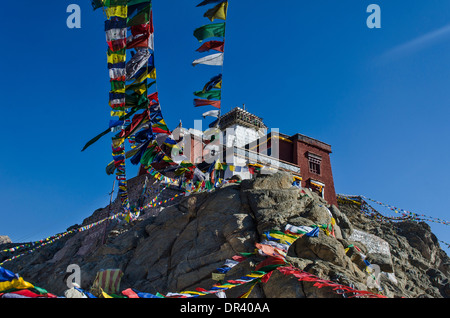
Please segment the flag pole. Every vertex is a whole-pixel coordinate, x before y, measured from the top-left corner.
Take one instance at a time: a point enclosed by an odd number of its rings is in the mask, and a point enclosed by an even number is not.
[[[114,178],[113,187],[111,192],[109,193],[110,197],[110,202],[108,208],[108,218],[105,223],[105,226],[102,241],[103,246],[106,242],[106,233],[109,222],[109,219],[111,212],[112,199],[114,192],[115,188],[116,178]]]

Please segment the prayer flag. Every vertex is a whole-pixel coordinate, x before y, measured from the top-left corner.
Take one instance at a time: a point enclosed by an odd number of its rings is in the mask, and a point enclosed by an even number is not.
[[[226,20],[227,13],[228,3],[227,1],[220,3],[213,8],[208,10],[203,16],[209,18],[212,22],[216,19]]]
[[[112,68],[114,69],[109,69],[109,75],[110,79],[116,79],[120,78],[125,77],[125,68]]]
[[[222,74],[220,74],[216,76],[210,79],[211,80],[207,82],[209,83],[206,83],[203,89],[203,92],[205,92],[209,91],[213,88],[221,88]],[[217,86],[220,84],[220,87]]]
[[[127,18],[128,14],[128,7],[126,6],[112,6],[114,7],[106,8],[105,11],[106,15],[109,20],[112,16],[113,17]]]
[[[199,64],[209,65],[214,66],[219,66],[223,65],[224,55],[224,53],[217,53],[215,54],[209,55],[199,59],[193,61],[192,65],[195,66]]]
[[[117,120],[110,120],[109,127],[110,128],[116,127],[119,126],[124,125],[125,121]]]
[[[221,108],[221,102],[219,101],[210,100],[198,99],[194,99],[194,106],[197,107],[203,106],[207,106],[209,105],[219,109]]]
[[[106,36],[106,40],[108,43],[111,42],[119,40],[126,39],[127,37],[127,29],[125,28],[113,28],[106,31],[105,32]]]
[[[224,41],[216,41],[212,40],[212,41],[205,42],[203,45],[196,50],[197,51],[201,53],[206,52],[210,50],[215,50],[219,52],[224,52]]]
[[[220,112],[219,110],[213,110],[206,112],[201,115],[204,117],[208,117],[206,116],[215,117],[217,118],[219,116]]]
[[[194,36],[199,40],[197,41],[201,42],[206,39],[212,37],[224,37],[225,35],[225,22],[221,23],[220,23],[205,25],[199,28],[197,28],[194,32]]]
[[[14,279],[18,279],[19,278],[18,274],[14,274],[14,273],[8,270],[3,268],[4,267],[0,267],[0,282],[10,281]]]
[[[211,90],[206,92],[202,91],[198,91],[194,92],[194,95],[201,98],[206,99],[221,99],[221,90]]]
[[[146,48],[138,48],[137,51],[131,59],[127,62],[126,67],[126,79],[128,80],[134,76],[139,70],[147,64],[150,57],[151,56],[149,50]]]
[[[113,41],[107,42],[108,45],[110,50],[115,52],[125,48],[126,46],[127,40],[125,39],[118,39]]]
[[[147,47],[153,51],[153,28],[152,21],[148,22],[150,23],[145,24],[141,24],[130,27],[131,34],[127,40],[127,48],[129,49],[139,47]]]
[[[133,91],[138,94],[140,95],[144,94],[147,90],[147,86],[146,83],[137,83],[139,84],[135,84],[127,85],[126,87],[126,91]],[[153,81],[152,83],[154,83]]]
[[[151,13],[151,5],[148,5],[133,17],[132,18],[127,20],[127,26],[129,27],[142,24],[147,24],[145,23],[149,22]]]
[[[122,117],[127,114],[126,113],[125,111],[124,111],[111,111],[111,117],[117,116],[118,117]]]
[[[8,281],[0,282],[0,292],[1,292],[13,289],[29,289],[34,288],[34,285],[31,284],[25,281],[24,281],[22,277],[18,277],[20,278],[15,278],[10,281]]]
[[[126,19],[122,18],[113,18],[115,19],[107,20],[105,22],[105,32],[112,29],[126,29],[127,27],[126,23]]]
[[[125,93],[125,87],[126,89],[125,82],[126,81],[120,81],[110,80],[111,87],[111,91],[117,93]]]
[[[122,51],[114,52],[109,52],[108,50],[107,59],[108,64],[116,64],[127,61],[126,60],[126,54],[121,52]],[[120,66],[119,68],[121,68]]]
[[[108,128],[108,129],[98,135],[92,139],[88,142],[86,144],[81,151],[83,152],[85,150],[91,145],[110,132],[110,128]]]

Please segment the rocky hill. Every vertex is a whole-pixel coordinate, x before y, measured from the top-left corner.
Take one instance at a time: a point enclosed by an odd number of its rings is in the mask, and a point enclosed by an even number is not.
[[[124,274],[121,281],[121,290],[132,288],[143,292],[164,294],[202,288],[207,290],[217,283],[212,276],[228,260],[245,252],[246,258],[226,272],[225,280],[236,279],[255,271],[267,257],[254,250],[265,238],[267,231],[286,231],[286,226],[318,228],[316,235],[303,235],[290,245],[285,259],[291,267],[320,279],[363,291],[369,291],[389,297],[415,298],[419,297],[450,298],[450,259],[440,247],[438,241],[427,224],[408,221],[395,223],[378,221],[362,213],[356,202],[344,202],[338,207],[329,205],[314,193],[292,186],[292,177],[284,172],[223,186],[214,192],[193,194],[170,201],[156,208],[150,208],[138,219],[129,223],[116,220],[93,227],[88,230],[68,235],[31,253],[5,263],[4,267],[57,295],[63,295],[66,289],[67,266],[77,264],[81,269],[81,287],[89,291],[98,271],[105,269],[121,269]],[[315,281],[301,280],[282,271],[273,271],[269,280],[256,284],[248,298],[316,298],[349,296],[338,289],[333,290],[329,285],[319,288]],[[139,201],[145,177],[138,177],[129,181],[131,203]],[[111,206],[100,209],[82,223],[85,225],[100,220],[119,208],[119,202],[114,202]],[[234,298],[248,291],[249,286],[238,286],[225,292],[228,298]],[[162,193],[162,200],[169,199],[180,191],[171,187]],[[7,254],[0,256],[0,262],[11,256]],[[366,264],[376,265],[375,271],[370,270]],[[146,205],[153,197],[149,196],[143,201]]]

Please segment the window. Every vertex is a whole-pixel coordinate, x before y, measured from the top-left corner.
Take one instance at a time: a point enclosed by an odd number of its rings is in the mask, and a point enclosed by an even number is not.
[[[309,181],[310,189],[315,192],[319,194],[323,199],[324,197],[324,190],[325,186],[323,183],[316,181],[310,179]]]
[[[310,172],[315,174],[320,175],[321,173],[321,164],[322,158],[319,156],[308,152],[307,154],[309,162],[309,168]]]

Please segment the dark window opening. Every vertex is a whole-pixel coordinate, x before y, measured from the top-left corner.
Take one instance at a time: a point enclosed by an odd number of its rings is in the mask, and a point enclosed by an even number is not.
[[[310,172],[315,174],[320,175],[321,173],[321,165],[322,157],[309,152],[308,151],[307,155],[309,163],[309,168]]]
[[[321,169],[320,162],[315,162],[310,160],[309,163],[309,169],[311,173],[316,173],[314,174],[320,175],[321,171]]]

